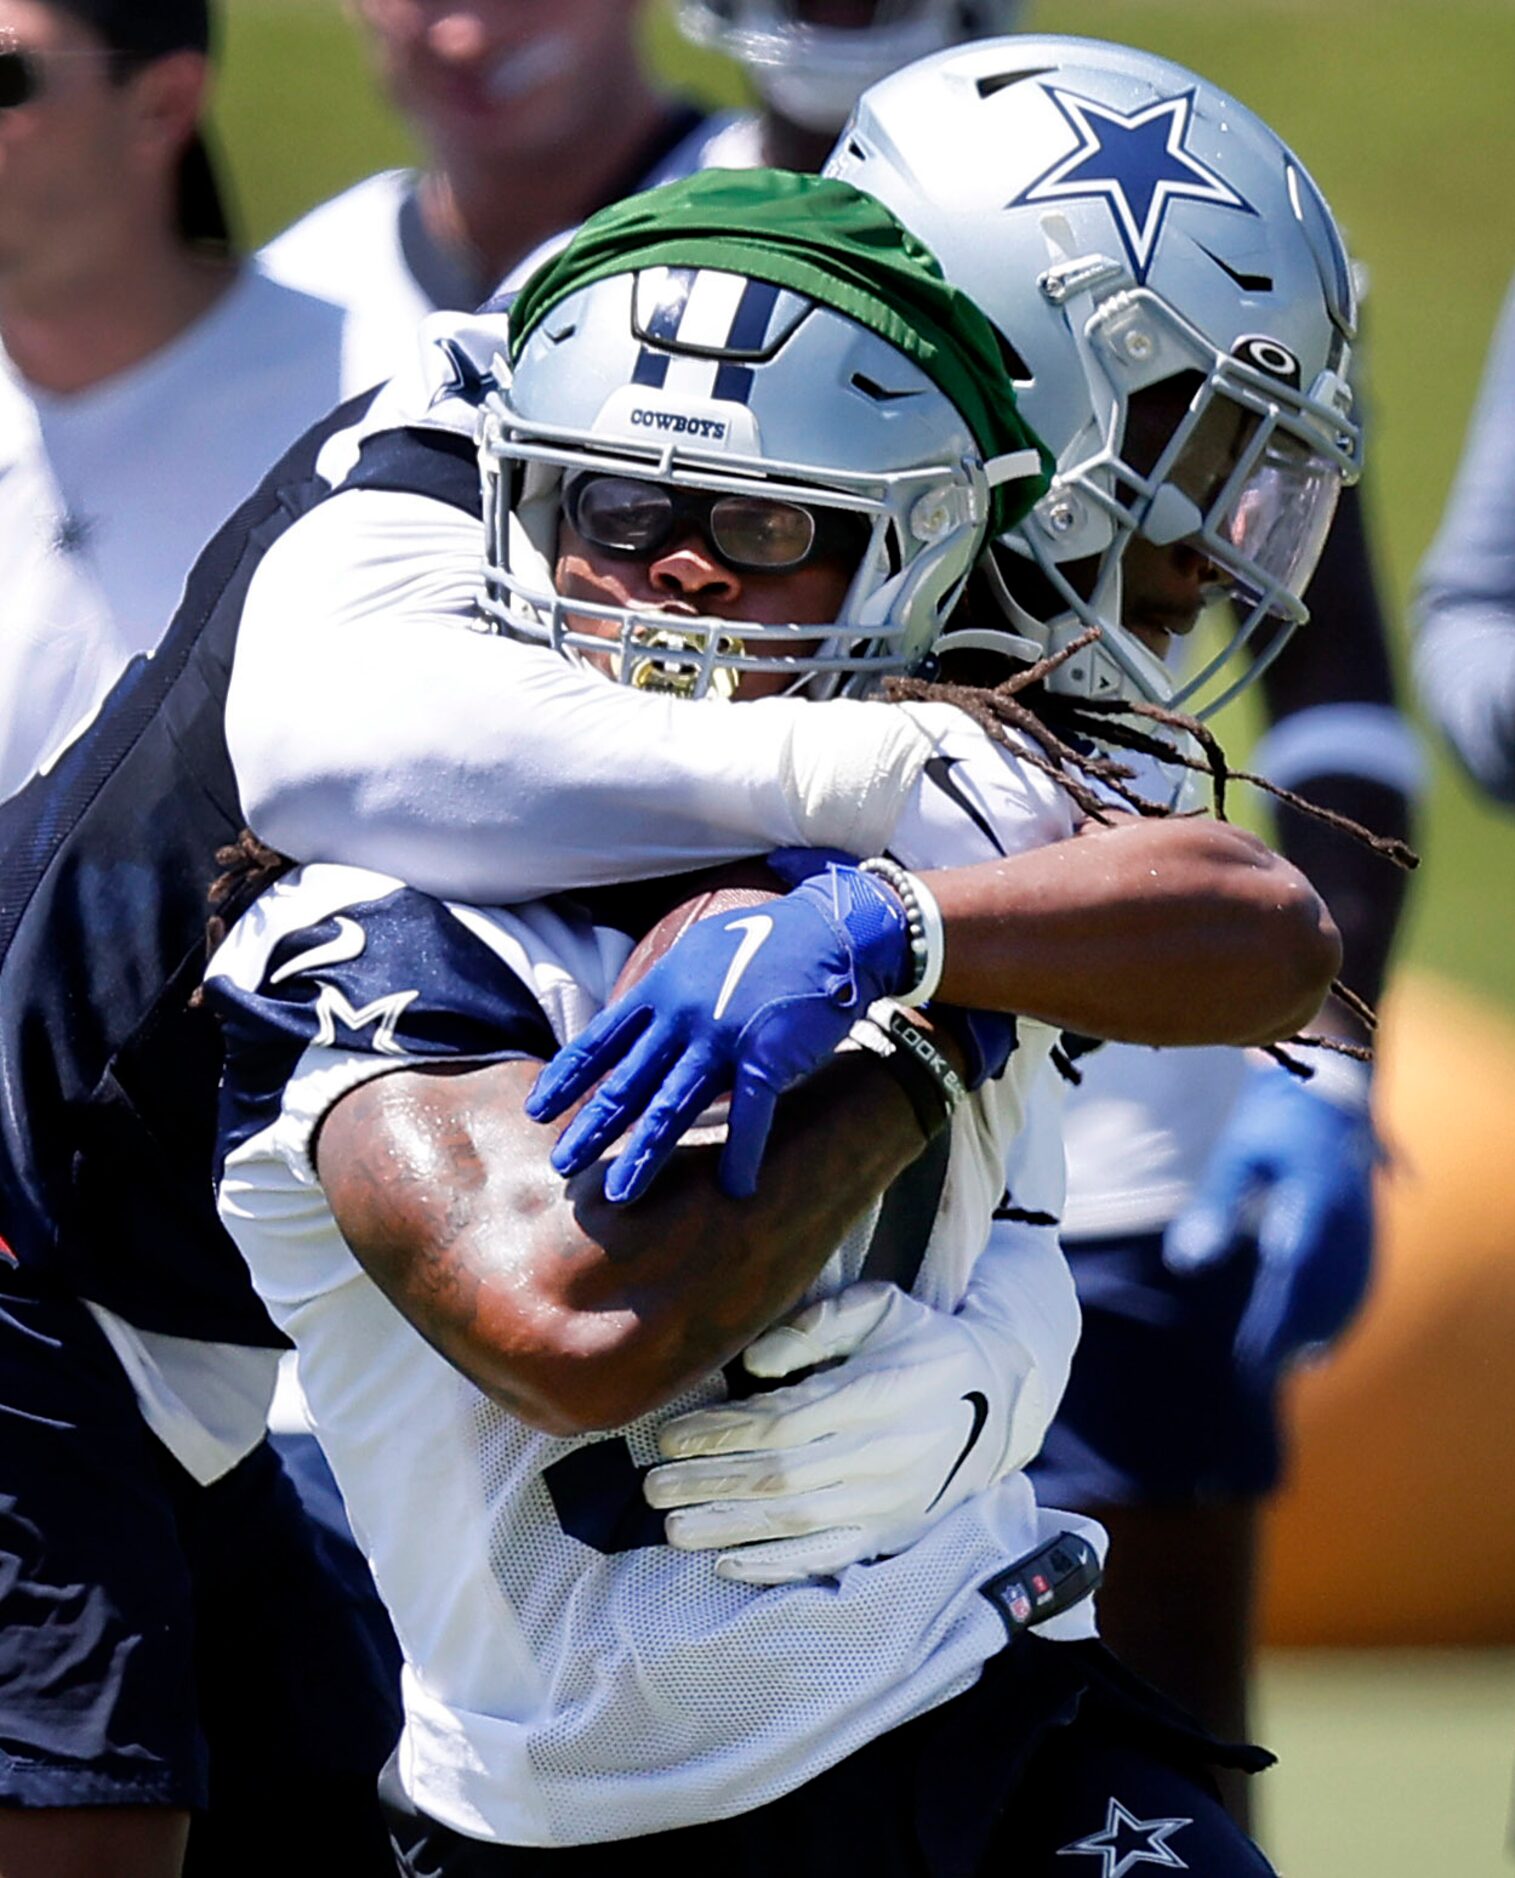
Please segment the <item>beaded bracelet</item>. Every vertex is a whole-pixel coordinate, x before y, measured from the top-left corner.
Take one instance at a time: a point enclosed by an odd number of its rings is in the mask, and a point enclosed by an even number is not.
[[[859,870],[881,879],[901,901],[906,916],[915,978],[910,988],[893,993],[896,1003],[911,1007],[923,1005],[936,993],[945,963],[945,931],[941,913],[934,897],[919,877],[882,856],[862,860]]]

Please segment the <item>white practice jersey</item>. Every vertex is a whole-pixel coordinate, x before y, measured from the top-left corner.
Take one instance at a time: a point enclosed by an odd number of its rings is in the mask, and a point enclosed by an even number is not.
[[[441,307],[469,308],[478,301],[476,284],[459,270],[449,270],[441,252],[426,242],[423,254],[409,230],[419,228],[415,172],[396,169],[371,176],[315,208],[261,250],[258,263],[271,278],[332,303],[342,314],[341,377],[344,397],[366,389],[389,377],[413,351],[420,322]]]
[[[413,352],[420,323],[437,310],[471,311],[487,297],[495,282],[482,283],[428,235],[420,213],[417,171],[395,170],[373,175],[310,211],[261,250],[258,262],[272,278],[333,303],[343,310],[342,375],[344,397],[367,389],[401,369]],[[637,190],[653,187],[707,166],[749,167],[758,160],[745,119],[725,116],[699,120],[634,182]],[[531,260],[554,251],[563,238],[555,238],[536,250]],[[527,272],[517,265],[510,278]]]
[[[186,575],[207,540],[297,437],[336,401],[340,320],[324,303],[276,286],[249,268],[205,315],[168,346],[133,368],[78,393],[50,395],[23,382],[0,351],[0,790],[9,796],[49,761],[92,714],[132,656],[152,652],[174,613]]]
[[[716,1578],[712,1556],[669,1549],[639,1490],[661,1420],[726,1394],[716,1374],[657,1413],[612,1434],[559,1440],[533,1430],[479,1392],[420,1337],[365,1274],[338,1233],[310,1162],[313,1133],[334,1102],[364,1079],[423,1061],[547,1056],[599,1010],[633,944],[592,893],[500,911],[431,900],[385,875],[314,865],[271,888],[235,928],[210,968],[211,994],[228,1028],[221,1209],[275,1318],[297,1345],[309,1407],[406,1653],[401,1778],[417,1807],[467,1835],[547,1847],[630,1837],[748,1810],[800,1785],[862,1744],[968,1687],[1008,1633],[981,1587],[1006,1566],[1070,1527],[1103,1545],[1095,1527],[1041,1510],[1019,1473],[956,1510],[908,1552],[818,1582],[760,1590]],[[945,1145],[935,1223],[900,1277],[933,1306],[952,1311],[972,1285],[981,1256],[1025,1270],[1028,1324],[1058,1322],[1060,1344],[1039,1359],[1065,1373],[1074,1335],[1069,1311],[1044,1309],[1054,1229],[1004,1214],[1057,1215],[1063,1182],[1048,1030],[1023,1023],[1005,1074],[961,1108]],[[979,859],[1060,839],[1072,830],[1071,809],[1056,787],[992,745],[954,711],[925,709],[935,750],[889,846],[907,864]],[[876,1209],[830,1256],[812,1296],[874,1273]],[[1052,1635],[1092,1634],[1089,1599],[1054,1621]],[[1010,1201],[984,1254],[1008,1170]]]
[[[1228,1120],[1247,1069],[1246,1052],[1230,1047],[1159,1049],[1130,1045],[1107,1045],[1078,1062],[1083,1081],[1067,1093],[1064,1126],[1069,1178],[1063,1235],[1069,1242],[1160,1231],[1184,1209]]]
[[[1159,1232],[1184,1209],[1228,1120],[1247,1068],[1243,1050],[1227,1047],[1156,1048],[1109,1043],[1077,1061],[1081,1081],[1067,1092],[1064,1121],[1068,1187],[1062,1237],[1069,1242]],[[1205,801],[1193,773],[1122,753],[1134,772],[1132,787],[1148,799],[1189,811]]]

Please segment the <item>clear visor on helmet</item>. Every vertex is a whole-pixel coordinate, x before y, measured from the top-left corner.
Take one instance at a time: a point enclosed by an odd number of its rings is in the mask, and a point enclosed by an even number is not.
[[[1325,546],[1341,489],[1357,475],[1361,435],[1349,417],[1350,395],[1340,375],[1328,371],[1302,391],[1293,354],[1270,340],[1240,341],[1255,357],[1219,353],[1199,331],[1153,294],[1129,291],[1114,298],[1088,323],[1090,381],[1107,385],[1110,403],[1097,413],[1103,442],[1079,460],[1064,461],[1039,509],[1007,539],[1007,546],[1038,569],[1047,600],[1018,598],[1012,560],[1002,606],[1024,639],[1055,651],[1091,625],[1101,633],[1098,649],[1052,675],[1053,688],[1096,697],[1125,694],[1183,706],[1200,717],[1210,716],[1264,671],[1308,613],[1302,598]],[[1234,603],[1237,624],[1218,654],[1199,669],[1186,668],[1180,645],[1205,599],[1225,593]],[[1201,557],[1163,571],[1150,555],[1130,555],[1133,536],[1160,550],[1182,546]],[[1168,372],[1136,390],[1126,390],[1129,360],[1166,362]]]
[[[1259,599],[1280,618],[1303,618],[1302,596],[1322,553],[1342,486],[1343,469],[1338,457],[1324,455],[1314,440],[1285,427],[1278,411],[1262,414],[1219,390],[1202,403],[1186,435],[1179,434],[1161,479],[1190,500],[1199,519],[1198,527],[1185,533],[1252,599]],[[1176,504],[1168,528],[1177,524]]]
[[[802,61],[807,52],[821,51],[829,63],[863,75],[892,70],[884,61],[900,41],[934,51],[949,42],[941,0],[802,0],[742,0],[742,4],[722,6],[705,0],[686,0],[679,10],[679,23],[686,36],[700,42],[718,44],[726,53],[752,66],[783,66]]]

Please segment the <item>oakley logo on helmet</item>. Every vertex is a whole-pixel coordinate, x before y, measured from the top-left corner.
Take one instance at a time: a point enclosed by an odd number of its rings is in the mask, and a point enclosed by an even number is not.
[[[1246,336],[1237,341],[1233,349],[1234,355],[1239,361],[1286,383],[1295,390],[1301,389],[1302,377],[1300,363],[1292,351],[1279,342],[1266,336]]]
[[[629,412],[631,425],[679,435],[724,440],[728,431],[728,425],[724,421],[690,416],[675,412],[639,407]]]
[[[1169,208],[1175,201],[1194,200],[1252,214],[1256,211],[1214,171],[1184,147],[1195,101],[1192,90],[1127,114],[1051,86],[1043,87],[1078,137],[1078,145],[1006,205],[1099,198],[1107,200],[1139,284],[1145,282]]]

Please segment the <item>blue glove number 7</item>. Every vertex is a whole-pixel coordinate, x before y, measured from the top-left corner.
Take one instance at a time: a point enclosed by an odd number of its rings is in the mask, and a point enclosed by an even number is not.
[[[901,902],[883,883],[851,866],[832,864],[781,897],[738,915],[705,919],[684,933],[642,981],[608,1007],[542,1071],[525,1106],[532,1120],[551,1121],[603,1077],[603,1084],[562,1136],[552,1154],[553,1166],[566,1178],[585,1169],[630,1126],[631,1138],[606,1173],[605,1193],[613,1202],[633,1201],[645,1191],[684,1133],[714,1098],[730,1090],[732,1098],[719,1184],[733,1198],[753,1193],[778,1096],[821,1066],[872,1002],[910,984],[912,963],[908,926]]]

